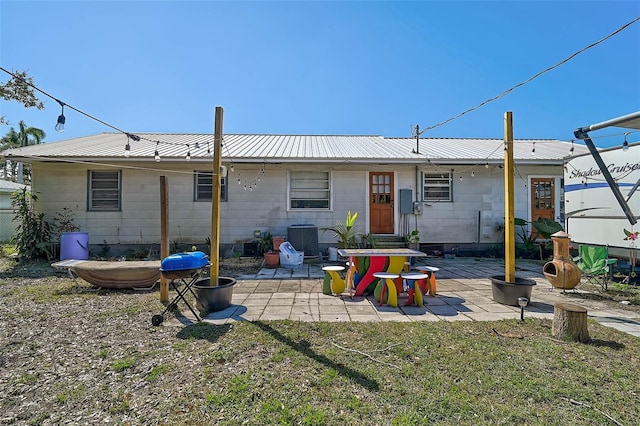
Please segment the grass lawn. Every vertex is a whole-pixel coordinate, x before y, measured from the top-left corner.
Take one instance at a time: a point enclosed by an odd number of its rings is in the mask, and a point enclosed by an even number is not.
[[[489,322],[365,323],[303,323],[284,321],[152,327],[150,317],[162,311],[157,292],[96,291],[61,274],[29,278],[19,277],[14,273],[0,276],[0,414],[1,423],[24,424],[86,424],[249,425],[514,425],[569,425],[640,424],[640,339],[589,321],[590,344],[558,342],[551,337],[551,321],[532,319]]]
[[[607,415],[623,424],[637,424],[640,414],[638,379],[640,375],[640,340],[591,323],[590,330],[593,340],[591,344],[561,343],[550,338],[550,322],[529,319],[522,323],[517,321],[409,324],[398,323],[346,324],[276,322],[243,323],[232,327],[201,324],[186,328],[178,334],[202,353],[202,346],[211,345],[211,351],[203,355],[203,379],[198,387],[203,403],[201,414],[232,425],[247,420],[252,424],[389,424],[393,425],[470,424],[587,424],[600,425],[611,422]]]

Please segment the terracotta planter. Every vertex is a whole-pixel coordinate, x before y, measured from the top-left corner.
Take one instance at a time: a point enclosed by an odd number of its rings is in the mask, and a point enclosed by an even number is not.
[[[209,312],[215,312],[225,309],[231,304],[233,289],[236,283],[236,279],[231,277],[218,277],[218,286],[210,286],[210,278],[200,278],[193,286],[196,296],[196,306],[199,310]]]
[[[271,251],[264,254],[265,262],[265,266],[269,268],[277,268],[279,264],[279,254],[280,253]]]
[[[279,251],[279,248],[281,244],[285,242],[285,240],[286,240],[284,236],[273,236],[273,251]]]
[[[504,275],[490,277],[492,284],[492,288],[493,300],[499,303],[512,306],[519,306],[518,301],[518,297],[524,297],[531,301],[531,295],[533,287],[536,283],[534,280],[516,277],[514,282],[506,282]]]

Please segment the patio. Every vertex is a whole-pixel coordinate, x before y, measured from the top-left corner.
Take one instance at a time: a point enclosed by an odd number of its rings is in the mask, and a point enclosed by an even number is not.
[[[520,308],[500,304],[493,301],[490,276],[504,274],[504,263],[502,259],[466,258],[459,257],[454,259],[434,258],[425,259],[423,263],[440,268],[437,274],[438,290],[436,297],[426,296],[424,307],[405,306],[406,294],[399,295],[399,308],[381,306],[371,297],[330,296],[322,294],[322,264],[305,264],[299,269],[263,269],[254,275],[239,276],[233,297],[232,306],[222,311],[211,313],[202,320],[218,324],[247,320],[279,320],[345,322],[352,321],[368,322],[385,321],[483,321],[520,318]],[[525,318],[553,318],[554,304],[558,302],[570,302],[580,304],[588,309],[588,316],[602,324],[640,337],[640,314],[624,307],[614,308],[601,301],[580,297],[580,291],[562,291],[551,286],[542,273],[541,264],[518,260],[516,267],[517,276],[535,280],[537,284],[533,289],[531,301],[524,311]],[[187,316],[177,319],[170,319],[166,324],[192,321]]]

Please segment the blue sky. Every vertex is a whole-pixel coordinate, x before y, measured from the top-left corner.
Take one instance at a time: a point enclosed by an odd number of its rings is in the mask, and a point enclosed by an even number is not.
[[[415,123],[423,129],[447,120],[548,68],[640,16],[640,1],[450,1],[446,2],[424,1],[288,1],[122,1],[0,1],[0,65],[7,70],[28,70],[38,87],[66,103],[128,132],[212,132],[215,105],[224,107],[224,133],[329,134],[379,135],[408,138]],[[515,138],[548,138],[572,140],[574,129],[640,110],[640,20],[620,33],[504,97],[437,128],[425,132],[422,137],[503,137],[503,113],[513,110]],[[47,132],[46,143],[113,130],[66,108],[66,132],[57,134],[53,128],[61,107],[43,95],[46,110],[25,109],[15,102],[0,102],[1,111],[15,126],[20,119]],[[610,129],[593,133],[597,146],[622,144],[624,129]],[[640,140],[639,132],[629,135],[629,141]],[[1,72],[0,81],[5,82],[9,76]],[[1,135],[10,128],[1,126]]]

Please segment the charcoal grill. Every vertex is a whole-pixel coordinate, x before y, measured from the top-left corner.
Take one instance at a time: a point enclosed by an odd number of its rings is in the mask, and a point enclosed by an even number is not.
[[[152,317],[151,321],[154,326],[158,326],[164,321],[164,316],[168,311],[176,309],[179,301],[182,300],[194,315],[197,321],[201,321],[200,316],[185,297],[188,291],[195,299],[196,295],[191,287],[200,279],[206,268],[210,266],[209,260],[206,254],[202,252],[197,251],[193,252],[176,253],[167,257],[162,260],[160,270],[162,276],[169,280],[169,287],[176,291],[176,295],[172,301],[168,304],[163,312]]]

